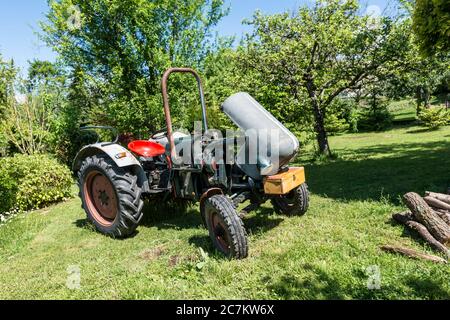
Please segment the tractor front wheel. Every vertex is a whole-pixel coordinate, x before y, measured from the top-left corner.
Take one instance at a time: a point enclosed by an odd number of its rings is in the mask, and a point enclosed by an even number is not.
[[[276,197],[272,199],[272,204],[275,210],[281,214],[292,215],[301,215],[305,214],[309,206],[309,194],[308,189],[306,183],[304,183],[292,190],[288,194]]]
[[[82,206],[86,213],[88,218],[94,225],[99,232],[113,237],[122,238],[126,237],[134,233],[142,217],[143,200],[141,198],[142,189],[136,176],[122,168],[120,168],[110,159],[97,154],[84,160],[78,173],[78,181]]]
[[[206,224],[211,238],[215,247],[230,259],[242,259],[247,257],[248,253],[247,235],[242,221],[233,205],[227,197],[223,195],[213,195],[205,201],[204,211]]]

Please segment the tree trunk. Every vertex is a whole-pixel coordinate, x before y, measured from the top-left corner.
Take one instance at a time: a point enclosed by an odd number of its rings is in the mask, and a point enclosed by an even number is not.
[[[324,122],[324,113],[317,98],[315,87],[313,80],[311,75],[305,75],[306,86],[309,96],[311,100],[311,104],[313,109],[315,121],[315,128],[318,146],[319,148],[319,153],[328,156],[332,155],[330,149],[327,135]]]
[[[428,196],[426,197],[424,197],[425,202],[429,205],[435,208],[437,208],[445,210],[450,211],[450,204],[448,204],[435,198]]]
[[[426,191],[425,194],[426,196],[434,198],[446,203],[450,205],[450,195],[443,194],[441,193],[437,193]]]
[[[385,245],[381,247],[383,251],[402,254],[415,259],[422,259],[438,263],[442,263],[446,264],[447,260],[443,259],[443,258],[432,255],[424,254],[416,251],[412,249],[403,247],[387,245]]]
[[[450,228],[437,214],[434,210],[430,208],[426,202],[416,193],[411,192],[403,195],[403,201],[411,211],[417,221],[423,224],[434,237],[440,242],[447,246],[450,246]]]
[[[421,90],[419,86],[416,89],[416,116],[419,116],[419,114],[421,110]]]

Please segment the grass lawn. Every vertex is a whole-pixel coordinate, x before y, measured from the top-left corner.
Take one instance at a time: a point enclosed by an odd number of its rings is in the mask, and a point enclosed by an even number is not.
[[[406,99],[402,100],[396,101],[391,102],[388,108],[389,111],[392,115],[394,123],[397,122],[412,121],[416,120],[416,103],[414,99]]]
[[[184,213],[171,212],[152,214],[150,208],[145,221],[133,238],[122,240],[115,240],[94,232],[86,220],[78,198],[16,218],[0,229],[0,298],[45,298],[180,299],[200,298],[249,299],[408,299],[450,299],[450,266],[419,261],[380,251],[379,246],[385,244],[398,244],[435,254],[430,247],[401,226],[392,223],[390,217],[393,212],[403,210],[399,196],[408,191],[423,192],[427,190],[444,191],[450,184],[450,126],[437,131],[425,131],[419,127],[402,127],[379,133],[348,134],[330,138],[330,144],[339,156],[337,160],[318,163],[309,163],[310,154],[306,153],[298,159],[307,166],[307,178],[312,196],[310,209],[304,217],[288,217],[275,215],[269,203],[244,221],[250,235],[250,257],[241,261],[228,261],[215,254],[196,208]],[[67,288],[68,267],[76,265],[81,271],[81,288],[74,290]],[[382,288],[373,290],[367,288],[370,271],[379,268]],[[205,260],[200,253],[200,247],[209,255]]]

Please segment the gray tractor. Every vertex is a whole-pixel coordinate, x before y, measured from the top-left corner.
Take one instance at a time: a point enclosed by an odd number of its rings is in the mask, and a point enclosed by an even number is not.
[[[179,199],[200,202],[201,217],[215,247],[229,258],[243,259],[248,255],[247,234],[241,217],[270,199],[277,212],[290,215],[302,215],[307,211],[309,198],[303,167],[288,167],[289,161],[293,159],[300,147],[297,138],[247,93],[235,93],[222,104],[222,111],[240,128],[240,133],[233,136],[220,137],[218,133],[208,129],[205,101],[200,76],[191,68],[172,68],[166,71],[162,79],[162,90],[166,128],[156,132],[147,140],[131,141],[126,148],[117,143],[118,137],[112,142],[99,142],[83,147],[74,160],[73,169],[77,174],[82,204],[88,218],[101,233],[115,237],[127,237],[134,233],[142,218],[145,199],[164,201]],[[192,74],[198,83],[202,113],[202,134],[188,134],[173,130],[167,88],[168,77],[175,72]],[[85,129],[104,128],[114,130],[110,127],[86,127]],[[237,210],[244,201],[248,203],[244,208]]]

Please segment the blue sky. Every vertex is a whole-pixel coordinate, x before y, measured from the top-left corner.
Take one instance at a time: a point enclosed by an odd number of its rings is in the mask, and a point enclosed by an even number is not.
[[[4,59],[14,59],[16,64],[22,69],[26,69],[28,60],[36,59],[49,60],[53,61],[56,55],[39,40],[35,33],[39,31],[38,25],[38,21],[43,20],[48,9],[46,0],[0,0],[0,52]],[[217,28],[219,34],[225,36],[234,35],[239,36],[243,33],[249,30],[247,26],[242,25],[242,20],[246,18],[250,18],[255,10],[259,9],[265,13],[276,13],[294,9],[300,5],[312,3],[312,0],[225,0],[231,9],[230,14],[221,21]],[[362,3],[367,6],[377,6],[382,9],[385,7],[388,0],[363,0]]]

